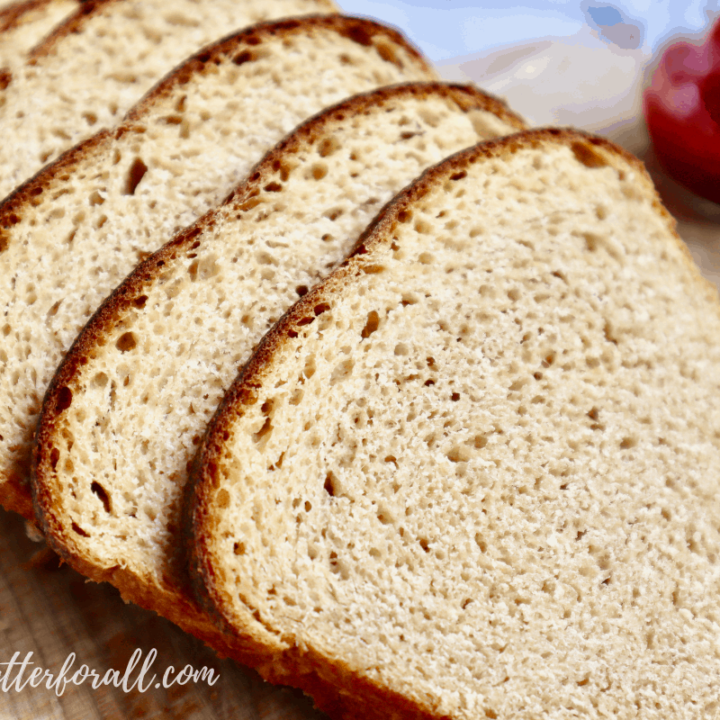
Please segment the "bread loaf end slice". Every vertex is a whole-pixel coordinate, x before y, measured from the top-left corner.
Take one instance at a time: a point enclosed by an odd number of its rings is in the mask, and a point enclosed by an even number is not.
[[[194,472],[187,522],[195,537],[191,567],[225,629],[269,646],[276,660],[264,668],[267,677],[315,692],[321,707],[342,718],[496,718],[581,717],[706,718],[717,713],[720,670],[720,410],[720,306],[717,295],[692,263],[640,162],[605,141],[568,130],[536,130],[466,150],[433,169],[384,209],[351,257],[322,284],[300,300],[265,338],[211,421]]]
[[[69,563],[94,580],[108,580],[118,587],[126,598],[154,609],[195,633],[185,606],[189,603],[180,533],[180,503],[190,461],[218,402],[256,343],[289,306],[344,258],[379,208],[422,170],[458,148],[520,128],[524,124],[500,103],[472,88],[415,82],[356,96],[309,120],[270,152],[223,205],[203,217],[137,268],[103,305],[77,339],[54,378],[44,401],[36,448],[34,490],[38,516],[50,544]],[[234,656],[255,666],[266,661],[267,649],[251,643],[235,648]]]

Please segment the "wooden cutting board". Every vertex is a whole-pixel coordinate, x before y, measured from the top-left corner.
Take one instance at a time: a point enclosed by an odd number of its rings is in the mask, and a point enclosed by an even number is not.
[[[22,519],[0,509],[0,663],[7,663],[17,651],[20,662],[31,651],[33,663],[57,675],[71,652],[77,654],[71,673],[85,664],[103,677],[108,670],[117,669],[122,677],[133,653],[139,649],[143,656],[130,677],[135,680],[143,662],[154,648],[159,652],[145,679],[154,674],[160,679],[169,665],[179,670],[189,664],[197,669],[210,668],[220,676],[212,686],[203,683],[172,686],[168,689],[152,687],[145,692],[105,686],[94,690],[88,680],[80,686],[68,685],[61,696],[41,685],[34,689],[28,685],[21,691],[0,692],[0,717],[4,720],[207,720],[320,720],[324,716],[314,710],[311,701],[296,691],[275,687],[263,682],[257,674],[228,660],[219,660],[211,650],[155,614],[124,603],[114,587],[90,582],[66,566],[60,567],[57,556],[27,537]]]

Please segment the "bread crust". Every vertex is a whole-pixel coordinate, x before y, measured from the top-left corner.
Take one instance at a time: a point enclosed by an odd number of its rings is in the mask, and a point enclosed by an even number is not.
[[[110,150],[114,141],[123,135],[134,132],[143,132],[142,121],[172,92],[195,77],[212,71],[218,58],[231,56],[241,48],[257,45],[271,40],[320,30],[330,32],[367,44],[388,42],[408,53],[421,70],[432,77],[432,72],[423,57],[397,31],[368,20],[332,15],[318,15],[258,24],[227,37],[197,52],[157,84],[127,115],[123,123],[113,130],[102,130],[92,137],[71,149],[18,188],[0,204],[0,253],[11,245],[14,239],[12,228],[40,196],[49,192],[55,183],[81,166],[85,158],[96,152],[104,145]],[[8,509],[19,513],[32,523],[35,519],[29,487],[23,481],[22,472],[6,477],[0,472],[3,491],[0,501]],[[498,112],[502,111],[502,105],[496,102]],[[514,117],[509,111],[505,110],[506,117]]]
[[[150,576],[142,577],[119,566],[103,567],[87,558],[75,542],[65,520],[60,486],[55,484],[52,455],[53,441],[64,406],[67,389],[92,352],[125,313],[136,309],[147,288],[173,259],[192,249],[197,237],[214,226],[216,213],[211,211],[138,266],[98,310],[70,349],[47,390],[33,456],[33,489],[36,513],[49,544],[66,562],[91,579],[110,582],[117,587],[125,598],[163,615],[206,642],[219,652],[257,668],[264,676],[276,682],[283,682],[288,664],[285,653],[289,651],[297,668],[296,674],[305,676],[318,702],[329,709],[346,706],[332,690],[334,683],[323,678],[310,655],[296,659],[287,643],[273,632],[253,630],[230,641],[223,625],[215,625],[194,598],[189,586],[189,577],[183,588],[172,588],[170,582],[160,587]],[[423,98],[437,96],[451,100],[461,111],[482,110],[491,112],[517,129],[524,128],[524,122],[501,102],[480,92],[473,87],[430,82],[399,85],[356,96],[307,121],[256,165],[249,178],[229,196],[225,203],[241,204],[255,195],[276,172],[282,159],[313,143],[325,127],[371,108],[378,108],[398,97]],[[322,22],[336,24],[346,22],[352,27],[367,27],[364,21],[348,21],[338,18],[325,18]],[[375,699],[384,702],[389,697],[384,689]],[[368,684],[367,695],[372,695],[374,689]],[[405,702],[398,696],[393,703]],[[348,709],[341,712],[349,718]]]
[[[642,161],[609,141],[581,132],[568,129],[541,128],[487,142],[458,153],[427,171],[382,210],[360,238],[351,256],[328,277],[290,308],[263,339],[228,391],[210,423],[196,456],[186,490],[183,520],[192,586],[221,626],[232,632],[234,618],[225,607],[227,599],[218,584],[213,560],[212,529],[215,523],[210,502],[222,482],[217,470],[224,450],[223,440],[229,437],[233,420],[243,414],[242,406],[254,404],[274,358],[288,350],[288,344],[302,332],[302,326],[315,316],[314,308],[332,299],[334,291],[342,289],[350,279],[363,273],[363,266],[371,262],[364,257],[378,246],[390,244],[402,213],[434,187],[462,172],[470,165],[508,156],[522,149],[560,143],[572,148],[579,160],[592,167],[595,162],[613,166],[620,174],[629,168],[638,174],[637,181],[652,198],[652,205],[664,221],[702,293],[720,309],[717,290],[701,276],[687,249],[675,231],[675,221],[663,206]],[[266,679],[299,687],[314,697],[319,707],[336,718],[435,718],[435,714],[429,705],[417,704],[359,676],[342,661],[305,649],[290,647],[278,656],[277,663],[286,673],[263,673]]]

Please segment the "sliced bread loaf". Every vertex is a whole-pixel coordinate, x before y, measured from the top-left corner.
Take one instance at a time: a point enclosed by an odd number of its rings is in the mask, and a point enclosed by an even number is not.
[[[38,431],[34,485],[38,517],[50,545],[71,565],[94,580],[108,580],[118,587],[125,598],[156,610],[195,634],[213,623],[196,608],[187,592],[179,531],[180,503],[189,465],[207,423],[226,389],[260,338],[291,304],[344,257],[379,207],[427,166],[460,147],[521,128],[523,123],[497,102],[471,88],[423,83],[384,89],[349,100],[309,121],[273,150],[220,208],[213,210],[138,267],[98,311],[67,354],[46,395]],[[225,648],[239,659],[254,662],[252,654]]]
[[[330,15],[262,24],[206,48],[175,71],[147,96],[116,130],[101,132],[51,165],[0,204],[0,298],[2,339],[0,350],[0,503],[30,519],[33,515],[29,483],[29,450],[43,394],[60,360],[83,325],[113,288],[142,260],[209,209],[223,200],[266,152],[301,121],[351,94],[402,81],[429,79],[434,73],[397,32],[370,21]]]
[[[81,0],[26,0],[0,8],[0,92],[10,83],[12,76],[12,68],[25,61],[30,50],[44,39],[57,26],[79,8]]]
[[[682,718],[698,720],[717,716],[720,681],[720,387],[720,308],[717,292],[701,279],[640,162],[605,141],[569,131],[540,130],[474,148],[438,165],[385,209],[347,263],[296,305],[268,335],[215,416],[200,454],[190,515],[195,534],[193,567],[224,626],[235,631],[239,646],[265,647],[264,675],[308,689],[333,716],[348,718]]]
[[[0,198],[4,196],[61,153],[102,128],[115,125],[129,108],[176,65],[208,43],[216,41],[230,32],[259,22],[285,16],[334,11],[332,0],[208,0],[200,3],[194,0],[93,0],[87,2],[46,40],[34,49],[29,64],[14,70],[5,83],[0,111],[0,133],[13,141],[0,144]]]

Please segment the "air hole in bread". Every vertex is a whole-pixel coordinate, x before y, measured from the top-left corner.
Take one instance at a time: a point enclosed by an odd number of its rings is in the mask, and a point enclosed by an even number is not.
[[[379,325],[379,314],[375,311],[371,311],[367,317],[367,321],[361,333],[361,337],[365,339],[371,335],[378,329]]]
[[[301,286],[297,286],[295,290],[299,297],[302,297],[307,294],[309,288],[305,285],[299,285]]]
[[[235,65],[240,66],[247,63],[256,60],[253,51],[245,50],[234,57],[232,61]]]
[[[327,165],[324,163],[316,163],[311,166],[310,170],[312,178],[316,180],[321,180],[327,175],[328,169]]]
[[[133,350],[137,345],[137,341],[133,332],[126,332],[119,337],[116,343],[117,349],[124,353]]]
[[[621,449],[630,449],[636,446],[638,442],[637,438],[630,436],[631,437],[626,437],[621,441],[620,446]]]
[[[604,157],[587,143],[577,141],[571,144],[571,149],[576,159],[585,166],[589,168],[599,168],[607,166],[608,164]]]
[[[344,380],[351,375],[354,365],[354,361],[351,359],[346,359],[338,364],[332,373],[330,380],[330,386],[334,385]]]
[[[73,397],[72,392],[67,386],[62,386],[58,391],[57,395],[56,412],[62,412],[67,409],[71,406]]]
[[[377,43],[376,48],[381,58],[385,61],[393,64],[402,69],[403,64],[396,54],[393,48],[389,45],[385,43]]]
[[[328,157],[341,148],[341,144],[335,137],[331,136],[321,140],[318,146],[318,152],[321,157]]]
[[[426,220],[418,219],[415,224],[415,230],[420,234],[430,234],[432,231],[432,227]]]
[[[99,191],[94,191],[89,197],[89,204],[92,206],[102,205],[106,200],[102,196]]]
[[[467,176],[467,172],[463,170],[456,173],[455,173],[449,177],[453,181],[458,181],[463,179]]]
[[[110,500],[109,496],[105,489],[96,481],[93,481],[91,485],[91,491],[99,498],[103,505],[104,509],[106,513],[110,513],[111,509]]]
[[[218,491],[216,498],[217,503],[219,507],[224,509],[228,507],[230,502],[230,498],[229,494],[226,489],[222,488]]]
[[[344,214],[344,208],[339,207],[335,207],[328,210],[323,213],[323,216],[326,217],[332,221],[335,221]]]
[[[128,171],[124,193],[127,195],[134,195],[139,184],[147,172],[148,168],[140,157],[136,157],[133,161]]]
[[[362,267],[362,271],[366,274],[379,274],[384,272],[386,268],[382,265],[376,264],[366,265]]]
[[[60,454],[59,450],[55,447],[52,447],[49,460],[50,461],[50,465],[53,471],[55,471],[59,460]]]
[[[109,379],[107,373],[102,372],[96,374],[93,378],[91,382],[94,387],[103,388],[107,383]]]
[[[272,432],[272,425],[271,418],[268,417],[258,432],[254,433],[252,437],[255,443],[259,443],[265,438]]]
[[[282,192],[283,187],[280,183],[276,182],[271,182],[262,189],[268,192]]]
[[[84,537],[90,537],[89,533],[88,533],[82,529],[79,525],[73,521],[71,525],[72,529],[75,533],[80,535]]]

